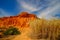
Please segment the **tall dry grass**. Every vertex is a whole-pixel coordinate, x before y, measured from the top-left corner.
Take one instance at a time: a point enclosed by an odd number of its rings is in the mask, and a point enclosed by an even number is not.
[[[30,35],[28,35],[32,38],[40,39],[53,40],[60,40],[60,20],[51,20],[39,19],[40,18],[33,20],[35,21],[30,21],[30,27],[32,31]]]

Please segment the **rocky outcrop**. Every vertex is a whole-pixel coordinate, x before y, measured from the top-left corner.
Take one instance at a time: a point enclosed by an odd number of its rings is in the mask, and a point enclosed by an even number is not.
[[[15,26],[19,28],[22,27],[28,27],[28,22],[31,20],[33,20],[37,18],[36,15],[32,14],[30,14],[27,12],[21,12],[20,14],[16,16],[4,17],[0,18],[0,27],[7,27],[8,28],[10,26]]]

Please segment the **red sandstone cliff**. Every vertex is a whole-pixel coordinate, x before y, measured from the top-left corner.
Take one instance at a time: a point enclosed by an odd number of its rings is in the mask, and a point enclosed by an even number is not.
[[[19,28],[20,27],[28,27],[28,22],[31,20],[33,20],[37,18],[36,15],[27,13],[28,12],[23,12],[19,14],[20,15],[14,16],[6,17],[0,18],[0,27],[4,27],[5,26],[6,27],[11,26],[15,26]]]

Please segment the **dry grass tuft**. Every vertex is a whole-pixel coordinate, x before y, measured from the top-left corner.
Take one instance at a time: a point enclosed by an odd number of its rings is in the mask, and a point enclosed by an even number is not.
[[[35,20],[30,22],[30,26],[32,31],[30,35],[28,35],[32,38],[40,39],[53,40],[60,40],[60,20],[47,20],[41,19],[37,19]]]

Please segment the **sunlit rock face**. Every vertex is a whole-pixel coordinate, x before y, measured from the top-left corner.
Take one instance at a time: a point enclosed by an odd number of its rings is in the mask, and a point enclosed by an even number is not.
[[[28,17],[26,18],[30,17],[28,18],[32,17],[30,18],[34,17],[32,18],[37,18],[37,16],[33,14],[26,12],[22,12],[17,16],[24,17]]]
[[[22,12],[16,16],[14,16],[4,17],[0,18],[0,27],[4,27],[8,28],[8,26],[14,26],[18,28],[20,28],[23,27],[21,28],[25,27],[29,27],[28,22],[31,20],[33,20],[37,18],[36,15],[32,14],[30,14],[27,12]]]
[[[29,12],[22,12],[16,16],[14,16],[4,17],[0,18],[0,29],[1,27],[8,28],[11,26],[15,27],[19,29],[21,33],[20,35],[16,36],[17,37],[12,40],[30,40],[30,38],[28,36],[29,32],[31,31],[29,27],[29,21],[36,19],[38,17],[36,15],[28,13]]]

